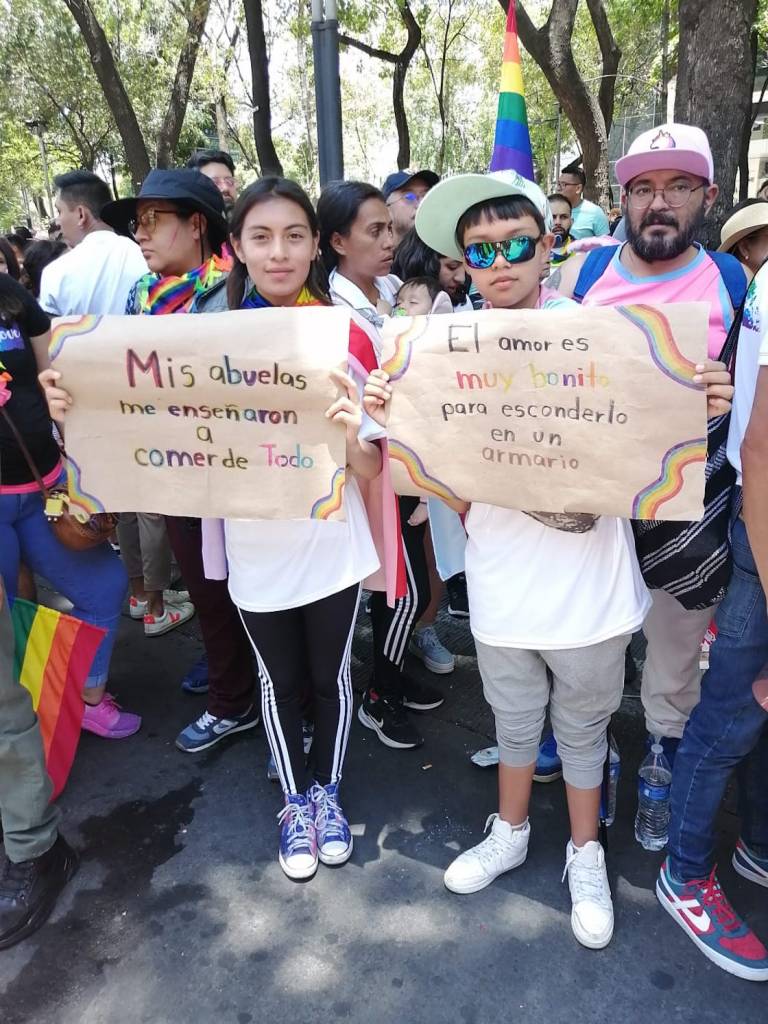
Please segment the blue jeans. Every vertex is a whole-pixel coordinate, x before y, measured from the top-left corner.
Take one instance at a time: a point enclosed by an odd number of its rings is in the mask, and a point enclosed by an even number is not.
[[[708,877],[714,865],[714,822],[732,770],[741,764],[743,838],[749,846],[768,848],[768,745],[765,732],[768,716],[753,697],[752,685],[768,660],[768,620],[765,595],[759,580],[743,520],[735,519],[732,530],[733,576],[726,596],[716,612],[717,638],[710,651],[709,669],[702,680],[701,700],[690,716],[676,754],[672,781],[669,838],[670,867],[675,879],[686,881]]]
[[[108,630],[94,658],[86,688],[98,687],[106,683],[123,603],[127,589],[127,575],[117,554],[105,543],[85,551],[70,550],[57,540],[45,516],[42,498],[39,493],[18,495],[0,495],[0,573],[10,600],[16,596],[20,560],[24,562],[32,571],[48,580],[57,590],[73,603],[72,616]]]

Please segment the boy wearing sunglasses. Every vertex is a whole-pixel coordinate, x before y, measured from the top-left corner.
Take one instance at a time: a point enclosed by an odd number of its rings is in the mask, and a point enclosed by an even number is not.
[[[639,627],[651,603],[637,565],[629,524],[617,518],[529,513],[474,502],[467,517],[466,572],[471,623],[485,695],[494,712],[499,750],[499,809],[487,819],[488,837],[459,856],[445,872],[445,887],[456,893],[474,893],[526,860],[530,830],[528,808],[539,741],[548,707],[563,766],[571,828],[565,862],[572,902],[571,926],[578,941],[589,948],[604,948],[613,936],[613,909],[603,850],[598,840],[598,816],[609,719],[622,702],[624,651],[632,632]],[[422,240],[437,251],[462,260],[489,308],[544,309],[570,306],[571,301],[540,285],[540,275],[549,258],[553,237],[548,202],[538,186],[511,171],[459,176],[438,183],[422,201],[414,226]],[[382,371],[373,372],[366,387],[366,409],[379,418],[392,389]]]

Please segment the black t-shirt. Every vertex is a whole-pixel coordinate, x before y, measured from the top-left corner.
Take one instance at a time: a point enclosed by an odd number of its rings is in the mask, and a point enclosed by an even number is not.
[[[52,434],[52,426],[44,396],[37,379],[38,370],[30,338],[47,333],[51,320],[26,290],[8,275],[4,275],[0,291],[0,388],[4,383],[11,396],[4,407],[24,441],[41,476],[45,476],[53,470],[60,456],[60,452]],[[5,418],[0,413],[0,486],[10,486],[33,482],[34,478]],[[4,311],[8,304],[19,307],[22,311],[15,315],[9,315]]]

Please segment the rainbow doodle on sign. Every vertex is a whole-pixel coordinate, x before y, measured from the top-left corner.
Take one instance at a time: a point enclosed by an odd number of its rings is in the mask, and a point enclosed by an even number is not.
[[[67,487],[69,498],[69,508],[74,516],[84,521],[92,515],[105,512],[106,510],[102,503],[94,496],[86,492],[82,487],[81,478],[82,474],[79,465],[73,460],[71,456],[67,455],[66,460]]]
[[[388,439],[388,445],[389,457],[403,465],[414,484],[421,489],[443,500],[462,500],[449,487],[429,474],[420,458],[410,447],[395,439]]]
[[[693,381],[693,377],[696,373],[696,365],[682,354],[676,344],[670,324],[664,315],[652,307],[639,304],[615,307],[617,311],[642,331],[648,344],[651,357],[656,366],[667,376],[676,382],[686,387],[697,390],[704,390],[703,386]]]
[[[396,338],[394,354],[380,367],[389,375],[389,380],[397,380],[403,377],[410,365],[414,343],[427,329],[430,317],[413,318],[413,323]]]
[[[639,492],[633,500],[631,519],[657,519],[660,506],[675,497],[680,491],[683,485],[683,471],[689,464],[706,461],[707,445],[706,437],[679,443],[667,451],[663,457],[660,475],[653,483]]]
[[[93,331],[102,317],[95,315],[85,315],[69,321],[58,323],[53,327],[51,339],[49,346],[49,356],[52,361],[56,359],[67,340],[73,337],[83,336]]]
[[[331,484],[331,489],[329,494],[317,500],[313,505],[310,514],[310,518],[323,520],[327,519],[341,508],[345,481],[345,468],[338,467],[334,473]]]

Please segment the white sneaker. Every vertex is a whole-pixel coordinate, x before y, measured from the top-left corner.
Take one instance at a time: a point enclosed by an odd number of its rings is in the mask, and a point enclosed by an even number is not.
[[[581,944],[590,949],[601,949],[608,945],[612,937],[614,922],[613,908],[603,849],[598,841],[590,841],[578,850],[570,839],[566,848],[566,861],[563,877],[568,876],[572,905],[571,924],[574,935]]]
[[[161,636],[176,628],[192,618],[195,613],[194,604],[187,602],[173,605],[167,604],[162,616],[144,615],[144,628],[145,636],[150,637]]]
[[[485,840],[458,856],[447,869],[444,876],[444,885],[452,892],[462,894],[474,893],[486,887],[500,875],[521,865],[526,860],[530,830],[530,826],[527,819],[522,827],[514,828],[495,813],[487,819],[484,831],[488,831],[488,826],[492,822],[491,833]]]
[[[131,618],[135,620],[142,620],[148,611],[148,601],[131,596],[129,599],[129,610]],[[163,594],[164,605],[176,606],[190,602],[190,596],[188,591],[183,591],[165,590]]]

